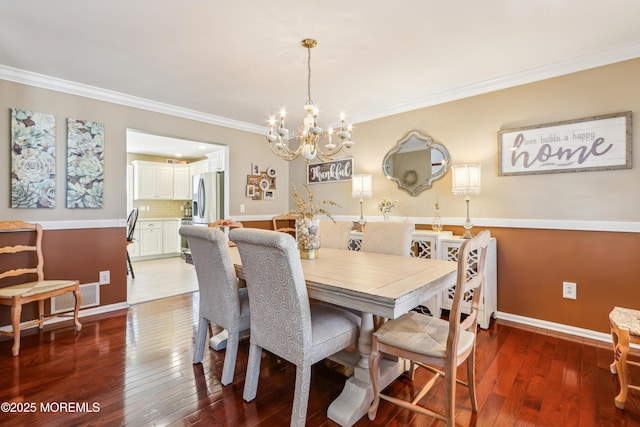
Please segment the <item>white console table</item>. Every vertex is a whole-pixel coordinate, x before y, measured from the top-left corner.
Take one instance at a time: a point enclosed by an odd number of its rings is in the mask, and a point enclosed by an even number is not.
[[[464,241],[461,236],[453,236],[452,232],[443,231],[439,233],[428,230],[415,230],[413,234],[411,256],[430,259],[457,261],[458,253],[460,247]],[[497,257],[496,238],[491,238],[486,260],[485,282],[480,306],[478,322],[481,328],[488,329],[491,318],[497,310]],[[440,295],[423,303],[432,315],[439,317],[442,309],[450,309],[455,289],[454,287]],[[361,248],[362,232],[353,230],[351,234],[349,249],[359,251]],[[472,293],[465,298],[464,310],[469,310]],[[468,267],[473,270],[475,263],[471,263]]]

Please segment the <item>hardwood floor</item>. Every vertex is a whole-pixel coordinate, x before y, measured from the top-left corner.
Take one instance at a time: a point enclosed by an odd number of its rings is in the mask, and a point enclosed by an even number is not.
[[[234,383],[223,388],[219,381],[224,354],[208,350],[202,365],[191,364],[198,292],[139,304],[127,310],[82,320],[83,328],[77,335],[70,324],[53,324],[43,330],[24,333],[19,357],[11,357],[11,341],[0,340],[0,402],[7,402],[0,413],[0,426],[102,425],[251,426],[286,426],[289,422],[295,372],[294,366],[264,352],[257,400],[250,403],[243,402],[242,395],[249,340],[241,341]],[[609,373],[612,352],[608,344],[575,339],[571,340],[539,331],[526,330],[493,320],[490,330],[479,330],[477,356],[479,412],[472,414],[466,389],[457,388],[457,425],[465,426],[640,426],[640,392],[631,392],[624,412],[615,408],[613,399],[618,390],[617,379]],[[327,405],[340,393],[345,377],[327,363],[320,362],[313,369],[307,426],[336,426],[326,416]],[[382,401],[376,421],[361,419],[355,426],[441,426],[445,423],[398,408]],[[412,395],[418,388],[404,376],[389,386],[393,395]],[[431,409],[443,408],[442,386],[438,385],[424,400]],[[640,372],[634,371],[631,379],[640,384]],[[419,373],[415,381],[424,383],[426,375]]]

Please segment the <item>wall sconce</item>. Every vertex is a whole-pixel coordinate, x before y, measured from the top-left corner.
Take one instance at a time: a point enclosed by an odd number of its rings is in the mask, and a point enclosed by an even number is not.
[[[477,164],[467,164],[465,165],[460,165],[452,166],[452,193],[455,195],[464,195],[466,203],[466,220],[464,224],[465,232],[463,236],[464,239],[469,239],[473,237],[471,230],[473,226],[470,220],[469,207],[470,195],[479,195],[481,188],[481,165]]]
[[[372,189],[372,175],[368,174],[355,174],[352,178],[352,198],[359,198],[360,208],[360,213],[361,213],[359,222],[360,226],[360,231],[364,231],[364,229],[366,222],[363,215],[363,199],[372,197],[373,194]]]

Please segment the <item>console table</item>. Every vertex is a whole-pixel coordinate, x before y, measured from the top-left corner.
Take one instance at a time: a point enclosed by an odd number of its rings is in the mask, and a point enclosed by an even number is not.
[[[444,231],[439,233],[428,230],[414,230],[410,256],[415,257],[453,261],[457,261],[459,249],[464,241],[461,236],[454,236],[451,232]],[[479,311],[478,323],[482,329],[488,329],[492,317],[497,310],[497,246],[495,238],[491,238],[485,263],[486,263],[485,281]],[[442,309],[450,309],[453,298],[455,286],[423,303],[432,315],[440,317]],[[362,232],[353,230],[350,238],[349,249],[356,251],[361,250]],[[473,294],[465,296],[465,303],[463,303],[463,309],[468,311]],[[468,268],[472,273],[476,263],[471,262]],[[422,307],[418,307],[419,312]]]

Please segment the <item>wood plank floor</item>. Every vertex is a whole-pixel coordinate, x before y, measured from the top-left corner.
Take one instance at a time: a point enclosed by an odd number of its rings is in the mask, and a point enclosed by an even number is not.
[[[242,394],[249,341],[241,342],[234,384],[223,388],[219,381],[224,354],[208,350],[202,365],[191,364],[198,292],[135,305],[128,310],[83,320],[83,329],[77,334],[66,324],[49,325],[43,332],[32,331],[23,337],[20,357],[11,357],[11,341],[0,340],[0,402],[7,402],[0,413],[0,426],[69,426],[73,425],[104,426],[120,425],[137,426],[285,426],[289,424],[295,367],[264,352],[257,400],[250,403],[243,402]],[[640,392],[631,392],[625,411],[617,410],[612,402],[618,387],[617,378],[609,373],[612,352],[608,344],[565,339],[542,331],[525,330],[499,321],[492,321],[491,329],[479,331],[477,360],[479,412],[473,415],[465,389],[458,388],[457,425],[465,426],[640,426]],[[328,405],[340,392],[345,376],[326,362],[314,365],[307,426],[336,426],[325,416]],[[444,423],[397,408],[383,401],[375,421],[361,419],[355,426],[440,426]],[[412,396],[427,376],[418,373],[414,384],[403,376],[390,386],[392,395]],[[423,400],[431,409],[443,409],[442,385]],[[632,372],[632,379],[640,384],[640,372]]]

